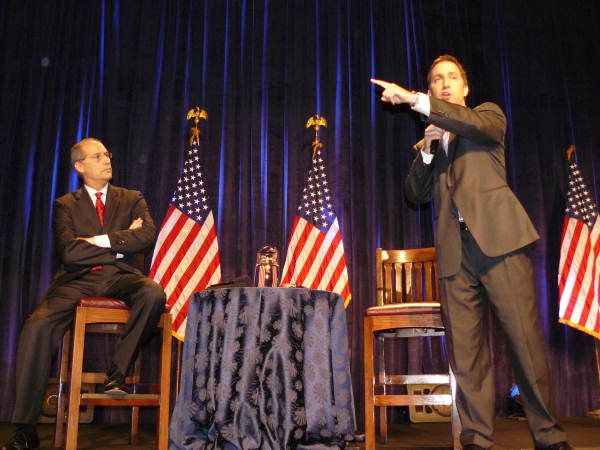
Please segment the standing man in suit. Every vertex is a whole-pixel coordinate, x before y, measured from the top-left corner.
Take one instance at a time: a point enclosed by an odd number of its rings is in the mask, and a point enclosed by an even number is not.
[[[408,199],[416,204],[433,200],[436,211],[436,249],[441,289],[441,311],[447,334],[451,366],[458,384],[457,407],[462,425],[461,441],[465,449],[473,450],[490,448],[493,444],[494,400],[494,383],[488,338],[487,312],[490,307],[498,318],[509,340],[516,377],[536,449],[563,450],[571,448],[552,410],[550,378],[544,350],[538,310],[533,285],[531,262],[524,247],[540,238],[524,209],[507,184],[504,148],[506,119],[498,104],[484,103],[472,109],[465,106],[469,88],[466,72],[457,59],[449,55],[442,55],[433,62],[427,77],[429,90],[427,94],[409,91],[395,84],[377,80],[370,80],[384,89],[380,100],[394,104],[407,103],[430,124],[425,131],[423,140],[416,144],[417,153],[407,178],[405,188]]]
[[[86,138],[71,147],[71,163],[85,184],[78,190],[60,197],[54,202],[53,229],[56,249],[62,264],[44,298],[25,323],[18,343],[16,375],[16,399],[12,419],[17,428],[12,438],[2,448],[6,450],[39,448],[36,424],[47,384],[52,361],[61,338],[71,324],[78,299],[87,296],[116,297],[126,302],[130,309],[130,316],[120,339],[105,381],[105,393],[114,397],[123,397],[127,393],[124,378],[141,345],[152,335],[165,306],[165,295],[161,287],[134,267],[134,254],[142,251],[153,244],[156,231],[145,200],[140,192],[113,186],[108,183],[112,179],[111,154],[98,139]]]

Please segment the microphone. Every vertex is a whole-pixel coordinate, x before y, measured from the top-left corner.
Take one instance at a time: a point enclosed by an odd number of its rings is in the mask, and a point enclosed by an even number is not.
[[[440,141],[439,139],[435,139],[437,140],[432,140],[430,144],[430,152],[432,155],[436,154],[439,147]],[[422,139],[416,143],[412,147],[414,151],[419,151],[423,149],[425,145],[425,139]]]
[[[421,139],[421,140],[414,144],[413,146],[413,150],[415,151],[419,151],[423,148],[425,144],[425,140],[423,139]]]

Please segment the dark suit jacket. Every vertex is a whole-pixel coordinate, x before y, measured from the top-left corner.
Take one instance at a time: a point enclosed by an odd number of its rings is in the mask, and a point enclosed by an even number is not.
[[[53,286],[62,284],[80,276],[96,265],[117,265],[121,270],[142,274],[135,266],[134,254],[142,251],[153,244],[156,234],[156,230],[145,200],[141,192],[109,185],[107,193],[104,215],[104,224],[101,225],[94,205],[89,195],[83,186],[78,190],[58,198],[54,203],[53,228],[56,249],[60,257],[62,267],[54,277]],[[112,248],[102,248],[77,239],[77,237],[88,237],[107,233]],[[142,227],[135,230],[128,229],[132,221],[139,217],[143,219]],[[116,253],[124,254],[124,259],[116,259]]]
[[[472,109],[430,97],[430,116],[425,120],[450,132],[448,156],[441,147],[430,165],[423,164],[421,152],[417,153],[405,183],[405,192],[408,199],[415,203],[434,201],[436,221],[436,250],[440,277],[447,277],[455,274],[460,266],[462,246],[456,207],[464,219],[472,235],[484,254],[491,257],[503,255],[523,247],[538,239],[538,235],[523,207],[507,184],[504,148],[504,138],[506,130],[506,119],[498,104],[484,103]]]

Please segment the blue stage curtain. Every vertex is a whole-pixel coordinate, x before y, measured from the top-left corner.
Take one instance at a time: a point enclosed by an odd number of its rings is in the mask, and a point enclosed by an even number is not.
[[[353,297],[347,313],[357,417],[362,424],[362,318],[365,307],[374,304],[374,248],[411,248],[433,245],[432,207],[413,207],[404,201],[403,182],[413,157],[411,145],[422,137],[424,125],[409,109],[384,107],[368,80],[373,77],[389,80],[417,90],[426,91],[425,75],[431,61],[442,52],[456,55],[469,71],[471,107],[487,100],[500,103],[509,120],[506,156],[510,183],[532,218],[542,239],[531,249],[559,416],[577,416],[600,406],[592,337],[557,323],[557,273],[564,202],[564,150],[571,144],[578,145],[575,156],[598,203],[600,96],[594,62],[600,51],[596,31],[600,18],[598,2],[531,1],[525,2],[446,0],[424,2],[416,0],[156,0],[152,1],[94,0],[6,0],[0,3],[0,146],[0,255],[0,338],[0,420],[9,420],[12,407],[16,344],[22,323],[42,296],[57,265],[52,253],[52,199],[76,188],[78,182],[69,165],[69,147],[85,135],[101,138],[114,155],[114,184],[144,191],[156,222],[160,225],[181,168],[187,131],[186,112],[197,104],[208,112],[208,121],[202,124],[202,155],[212,208],[216,216],[224,279],[252,271],[256,250],[268,243],[284,253],[298,200],[301,181],[309,163],[313,134],[304,128],[308,117],[318,112],[330,122],[322,134],[334,205],[342,229]],[[423,343],[392,352],[397,365],[414,372],[445,366],[438,342]],[[492,333],[499,414],[513,382],[505,338],[497,329]]]

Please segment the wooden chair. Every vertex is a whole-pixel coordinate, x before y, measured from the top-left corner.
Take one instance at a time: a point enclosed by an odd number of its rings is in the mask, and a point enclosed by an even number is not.
[[[380,434],[383,442],[387,441],[387,406],[429,405],[452,405],[452,428],[454,448],[461,448],[459,441],[460,425],[454,402],[455,382],[450,369],[449,374],[425,375],[391,375],[386,373],[384,349],[385,338],[402,338],[444,336],[444,330],[441,317],[439,298],[439,287],[434,247],[409,250],[376,250],[376,268],[377,306],[371,307],[365,311],[364,326],[365,426],[366,450],[375,450],[375,407],[379,407],[380,415]],[[410,384],[450,384],[450,394],[423,395],[394,395],[386,393],[391,385],[408,385]],[[374,335],[378,342],[378,375],[375,381],[375,362],[373,349]]]
[[[168,449],[169,398],[170,394],[172,326],[170,313],[163,313],[157,326],[161,329],[161,347],[159,377],[156,393],[142,394],[137,393],[135,384],[140,382],[139,356],[135,364],[134,377],[126,377],[126,383],[133,384],[133,392],[120,399],[112,398],[103,393],[86,393],[81,391],[82,383],[104,384],[105,372],[83,372],[83,361],[86,333],[90,332],[101,333],[120,333],[129,316],[129,311],[125,303],[116,299],[96,297],[87,297],[79,300],[75,315],[72,331],[68,331],[63,339],[59,378],[59,388],[55,437],[55,447],[62,447],[64,439],[64,422],[67,417],[67,427],[65,448],[69,450],[77,448],[77,441],[80,406],[88,405],[132,407],[131,443],[136,443],[139,423],[139,407],[148,406],[158,407],[157,428],[157,449]],[[69,383],[68,396],[68,414],[65,414],[66,395],[64,387]]]

